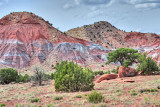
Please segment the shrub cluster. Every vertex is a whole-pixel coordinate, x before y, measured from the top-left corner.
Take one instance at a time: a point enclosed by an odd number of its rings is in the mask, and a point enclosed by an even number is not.
[[[31,79],[29,75],[27,74],[24,75],[24,76],[20,74],[19,74],[17,79],[16,82],[20,83],[18,82],[23,82],[26,83],[24,82],[29,82]]]
[[[106,73],[103,71],[96,71],[94,72],[95,76],[99,74],[100,75],[102,75]]]
[[[38,98],[34,98],[32,99],[29,100],[33,103],[36,102],[40,102],[42,101]]]
[[[88,96],[88,101],[91,103],[98,103],[104,101],[104,98],[102,94],[97,92],[98,91],[94,91],[89,95]]]
[[[132,91],[131,89],[130,95],[132,96],[136,96],[137,94],[137,92],[133,89]]]
[[[154,72],[159,72],[159,68],[156,63],[151,57],[147,57],[146,54],[145,52],[145,54],[140,56],[138,60],[138,61],[140,64],[138,66],[137,71],[142,71],[142,74],[146,75],[156,73]]]
[[[139,90],[140,93],[149,92],[158,92],[158,89],[143,89]]]
[[[24,76],[20,74],[18,74],[17,70],[16,70],[12,68],[9,68],[5,69],[0,69],[0,84],[8,84],[12,82],[18,83],[21,82],[25,82],[23,83],[28,82],[32,80],[37,81],[40,79],[42,79],[38,77],[43,76],[43,80],[47,80],[52,79],[54,78],[54,74],[53,73],[49,74],[42,73],[36,74],[32,76],[30,76],[27,74],[24,75]]]
[[[73,60],[72,62],[63,61],[59,64],[60,63],[57,63],[55,69],[56,67],[56,72],[54,74],[55,83],[54,83],[56,91],[64,91],[68,92],[83,91],[87,91],[92,90],[94,86],[93,81],[94,77],[94,73],[90,69],[86,68],[83,70],[83,68],[77,64],[74,64]]]
[[[12,82],[16,82],[18,78],[18,74],[17,70],[10,68],[6,68],[8,69],[0,69],[0,84],[8,84]]]

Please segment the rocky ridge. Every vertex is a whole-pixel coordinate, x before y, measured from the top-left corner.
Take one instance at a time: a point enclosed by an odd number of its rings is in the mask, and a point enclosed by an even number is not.
[[[67,35],[79,38],[102,45],[102,46],[107,48],[110,49],[116,49],[121,47],[125,47],[132,48],[139,50],[141,52],[145,52],[156,61],[159,63],[160,63],[160,35],[155,34],[151,33],[130,32],[128,32],[122,31],[116,28],[109,23],[104,21],[100,21],[102,22],[97,22],[93,24],[89,25],[87,25],[69,30],[66,33]],[[79,36],[80,35],[82,36]]]
[[[113,51],[109,49],[107,49],[98,44],[81,39],[69,36],[53,27],[51,25],[48,21],[46,21],[42,18],[32,13],[26,12],[14,12],[0,19],[0,63],[1,65],[5,65],[16,68],[24,68],[37,63],[42,63],[47,59],[51,59],[53,58],[55,62],[63,60],[72,60],[78,63],[83,64],[84,64],[90,61],[96,61],[100,62],[102,61],[106,61],[106,56],[108,52]]]

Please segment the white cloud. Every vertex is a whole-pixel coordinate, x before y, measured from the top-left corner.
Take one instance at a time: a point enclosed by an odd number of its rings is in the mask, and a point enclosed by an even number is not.
[[[64,10],[65,9],[68,9],[76,7],[78,5],[80,5],[80,1],[78,0],[68,0],[70,1],[63,5]]]
[[[131,4],[135,4],[143,2],[143,0],[124,0],[128,3]]]
[[[140,9],[148,9],[159,8],[160,6],[160,0],[122,0],[128,4],[130,4],[134,6],[135,8]]]
[[[74,8],[78,6],[78,5],[82,5],[91,7],[91,10],[96,10],[94,9],[98,7],[99,8],[103,8],[111,6],[115,1],[116,0],[67,0],[69,1],[65,4],[63,6],[64,9]]]
[[[85,15],[84,18],[94,18],[103,14],[104,14],[104,12],[99,10],[94,10],[96,11],[93,11]]]
[[[142,9],[147,9],[156,8],[160,6],[160,4],[156,3],[145,3],[141,4],[137,4],[136,3],[135,8]]]

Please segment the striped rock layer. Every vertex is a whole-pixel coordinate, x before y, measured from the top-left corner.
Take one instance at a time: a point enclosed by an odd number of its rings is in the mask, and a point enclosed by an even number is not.
[[[80,39],[73,37],[68,36],[51,26],[51,24],[47,21],[46,21],[42,18],[37,16],[32,13],[26,12],[16,12],[8,15],[0,19],[0,63],[1,65],[5,65],[16,68],[24,68],[37,63],[43,63],[50,56],[54,54],[56,56],[52,56],[58,59],[56,60],[72,60],[78,63],[82,63],[84,64],[88,61],[92,59],[92,60],[100,62],[102,61],[106,61],[106,56],[108,52],[113,51],[100,46],[102,45],[92,43],[85,40]]]

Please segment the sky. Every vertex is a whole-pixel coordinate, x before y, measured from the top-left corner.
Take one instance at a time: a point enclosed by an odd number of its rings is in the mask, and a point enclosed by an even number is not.
[[[92,24],[95,22],[102,21],[106,21],[110,23],[117,28],[128,32],[133,31],[148,33],[155,33],[160,34],[160,0],[0,0],[0,18],[4,17],[6,15],[11,13],[12,12],[19,12],[26,11],[34,13],[39,16],[40,16],[51,23],[52,23],[55,28],[57,28],[62,31],[66,31],[73,28],[80,27],[84,25]]]

